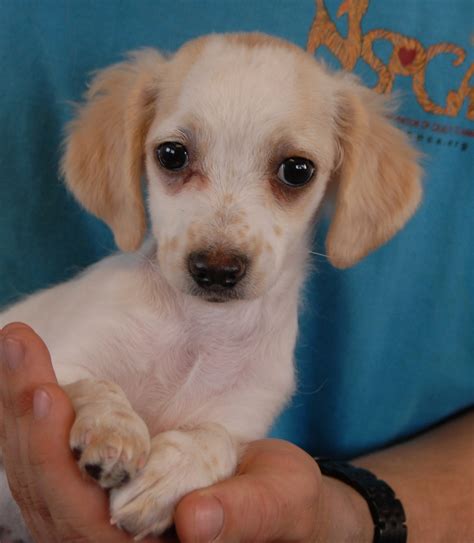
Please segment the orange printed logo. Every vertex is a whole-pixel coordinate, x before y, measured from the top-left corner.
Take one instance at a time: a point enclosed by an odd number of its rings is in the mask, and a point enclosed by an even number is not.
[[[413,91],[421,107],[426,111],[436,115],[457,116],[467,98],[467,118],[474,121],[474,87],[469,83],[474,73],[474,62],[466,68],[464,64],[466,57],[466,50],[454,44],[445,42],[425,47],[417,39],[384,29],[373,29],[363,34],[361,26],[365,14],[369,6],[369,0],[343,0],[338,9],[337,18],[348,16],[348,32],[346,37],[342,36],[330,16],[323,0],[316,0],[316,14],[308,37],[307,50],[312,54],[321,46],[326,46],[339,60],[345,69],[352,70],[360,57],[378,74],[378,81],[374,88],[379,93],[391,92],[396,75],[411,76]],[[453,66],[466,69],[460,88],[448,91],[444,105],[436,103],[431,99],[425,85],[426,70],[431,60],[438,55],[449,55]],[[373,47],[375,40],[387,40],[394,46],[389,61],[385,64],[374,52]]]

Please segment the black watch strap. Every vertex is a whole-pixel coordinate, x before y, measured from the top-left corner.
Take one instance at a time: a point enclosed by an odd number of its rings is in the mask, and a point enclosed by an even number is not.
[[[326,459],[316,459],[322,474],[339,480],[349,485],[362,495],[368,504],[374,524],[374,543],[406,543],[407,537],[406,517],[401,502],[397,499],[393,490],[388,484],[378,478],[370,471],[357,467],[345,462]]]

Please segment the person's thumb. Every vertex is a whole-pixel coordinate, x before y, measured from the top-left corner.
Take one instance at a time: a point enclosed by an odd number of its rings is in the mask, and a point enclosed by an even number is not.
[[[258,443],[269,444],[269,448],[260,450],[257,455],[252,454],[250,461],[246,461],[237,476],[186,496],[178,505],[175,515],[175,525],[181,543],[236,542],[308,541],[316,519],[319,480],[317,467],[313,470],[312,460],[309,456],[309,462],[299,457],[300,450],[286,443],[267,440]]]

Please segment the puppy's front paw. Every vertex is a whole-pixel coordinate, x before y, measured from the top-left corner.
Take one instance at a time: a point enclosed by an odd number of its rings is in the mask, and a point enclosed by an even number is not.
[[[96,480],[104,488],[114,488],[126,483],[134,477],[138,470],[144,466],[148,457],[150,449],[150,439],[148,429],[144,422],[131,407],[120,388],[111,383],[101,382],[95,383],[96,389],[100,388],[101,396],[99,400],[97,396],[81,401],[76,411],[76,419],[70,433],[70,446],[77,460],[81,470]]]
[[[130,482],[111,493],[111,508],[112,522],[133,535],[138,539],[151,535],[158,536],[172,525],[175,507],[182,497],[191,491],[206,487],[233,474],[237,463],[236,445],[224,428],[217,425],[208,425],[199,429],[188,431],[171,431],[163,433],[153,439],[150,456],[145,468]]]

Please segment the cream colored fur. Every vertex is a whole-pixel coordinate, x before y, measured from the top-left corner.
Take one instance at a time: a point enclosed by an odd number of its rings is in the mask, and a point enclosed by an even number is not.
[[[242,445],[263,436],[294,390],[293,352],[297,333],[298,294],[304,279],[310,229],[329,183],[338,185],[336,207],[327,242],[328,256],[335,266],[348,267],[394,235],[417,208],[421,194],[417,157],[406,137],[386,120],[382,99],[360,86],[352,76],[331,73],[299,48],[278,39],[257,35],[215,35],[190,42],[168,60],[152,49],[135,53],[126,61],[98,73],[69,129],[62,168],[69,187],[83,205],[110,225],[123,252],[105,259],[71,281],[32,296],[0,314],[0,326],[18,319],[33,326],[49,346],[59,381],[66,386],[78,414],[71,436],[71,447],[82,449],[81,468],[92,459],[104,468],[103,486],[113,486],[127,470],[132,480],[112,491],[111,507],[113,522],[137,535],[159,534],[171,524],[175,504],[187,493],[233,474]],[[209,247],[245,253],[252,262],[237,300],[216,304],[194,295],[186,261],[191,252]],[[276,180],[277,164],[290,156],[303,156],[317,164],[317,176],[300,193],[284,192]],[[167,141],[180,141],[188,147],[192,159],[186,173],[169,175],[158,166],[153,154],[157,144]],[[145,206],[150,214],[151,234],[145,243]],[[142,176],[146,177],[147,205],[142,202]]]

